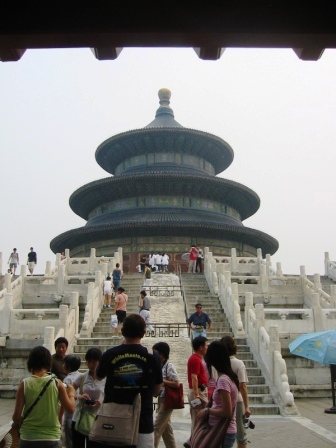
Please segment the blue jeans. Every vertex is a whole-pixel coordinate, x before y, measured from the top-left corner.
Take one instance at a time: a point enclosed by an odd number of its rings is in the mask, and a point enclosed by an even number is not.
[[[201,336],[206,337],[206,332],[205,328],[202,332],[192,331],[193,335],[193,339],[195,339],[197,337]]]
[[[232,434],[226,434],[225,437],[224,442],[222,444],[221,448],[232,448],[235,442],[236,438],[236,433]]]

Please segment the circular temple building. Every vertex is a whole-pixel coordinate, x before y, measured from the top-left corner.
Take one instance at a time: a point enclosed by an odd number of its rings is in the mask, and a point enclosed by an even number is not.
[[[213,254],[231,256],[231,248],[237,248],[237,256],[255,256],[259,247],[264,255],[274,253],[278,248],[278,242],[267,234],[244,226],[241,222],[257,212],[261,201],[255,192],[241,184],[216,176],[227,168],[233,161],[233,151],[229,144],[215,135],[183,127],[175,120],[173,110],[169,107],[171,92],[167,89],[160,89],[159,94],[160,104],[154,120],[144,128],[119,134],[104,141],[96,150],[96,159],[99,165],[112,176],[85,185],[74,192],[70,198],[70,208],[88,222],[85,226],[62,233],[51,241],[50,246],[53,252],[60,252],[68,247],[72,257],[89,256],[91,247],[96,247],[97,255],[112,256],[119,246],[123,248],[123,272],[135,271],[141,257],[153,251],[166,252],[170,258],[170,270],[174,270],[181,261],[181,255],[189,251],[191,246],[209,247]]]

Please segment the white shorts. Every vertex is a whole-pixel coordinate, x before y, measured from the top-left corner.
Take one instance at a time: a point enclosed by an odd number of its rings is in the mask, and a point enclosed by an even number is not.
[[[33,270],[35,266],[35,262],[28,262],[28,267],[29,271],[31,268]]]
[[[143,287],[144,286],[151,286],[152,284],[152,279],[144,279]]]
[[[108,294],[106,295],[111,296],[112,296],[112,290],[110,289],[104,289],[104,295]]]

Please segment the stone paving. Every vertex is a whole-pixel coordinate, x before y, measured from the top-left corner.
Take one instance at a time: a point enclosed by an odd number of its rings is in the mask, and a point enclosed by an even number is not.
[[[249,446],[261,448],[281,448],[285,447],[306,448],[326,448],[331,447],[335,448],[336,444],[336,414],[325,414],[324,409],[332,407],[329,399],[305,399],[296,400],[296,404],[301,415],[300,417],[289,417],[273,416],[267,417],[261,416],[251,417],[256,426],[254,430],[249,430]],[[190,419],[188,415],[188,408],[180,411],[174,411],[172,420],[177,447],[182,447],[185,440],[189,437],[190,425]],[[6,425],[10,422],[16,400],[2,398],[0,401],[0,436],[2,430],[6,430]],[[160,448],[164,448],[164,444],[161,440]]]

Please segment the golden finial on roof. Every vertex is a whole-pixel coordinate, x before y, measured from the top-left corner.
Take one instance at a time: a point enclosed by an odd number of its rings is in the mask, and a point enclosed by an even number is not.
[[[168,107],[170,103],[171,93],[171,91],[167,88],[161,88],[158,93],[158,94],[160,101],[160,105]]]

